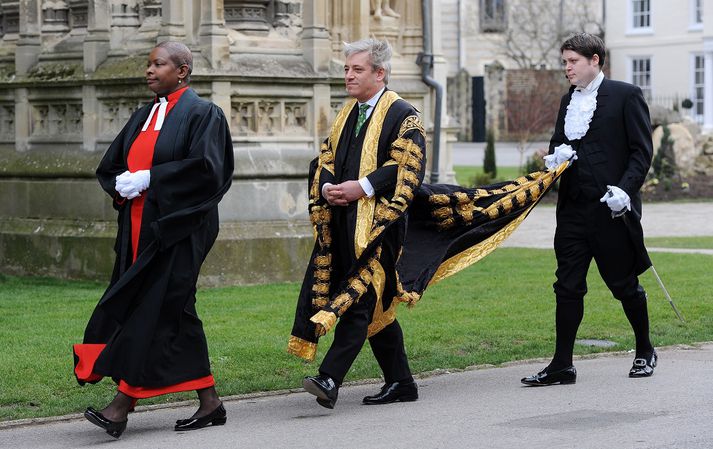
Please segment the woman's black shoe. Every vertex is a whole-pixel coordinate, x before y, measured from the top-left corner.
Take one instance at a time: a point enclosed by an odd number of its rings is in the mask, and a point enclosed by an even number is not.
[[[629,373],[629,377],[635,378],[640,377],[649,377],[652,375],[657,364],[657,354],[654,350],[649,358],[635,358],[633,365]]]
[[[90,406],[84,413],[85,418],[89,421],[105,430],[110,435],[115,438],[119,438],[126,428],[128,420],[117,422],[112,421],[103,416],[104,415]]]
[[[226,411],[222,403],[217,408],[207,415],[202,417],[177,420],[174,429],[176,431],[184,431],[200,429],[210,425],[215,426],[223,425],[227,422]]]
[[[576,378],[577,374],[574,366],[569,366],[569,367],[548,373],[546,368],[538,373],[521,379],[521,382],[527,385],[536,386],[544,386],[556,384],[572,384],[576,383]]]

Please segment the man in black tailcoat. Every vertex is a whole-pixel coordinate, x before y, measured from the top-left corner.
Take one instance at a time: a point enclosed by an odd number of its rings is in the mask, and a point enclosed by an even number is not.
[[[550,144],[550,154],[545,157],[546,167],[553,169],[568,160],[573,164],[562,176],[557,207],[557,226],[554,243],[557,265],[555,288],[556,300],[556,346],[553,358],[549,365],[539,373],[521,379],[527,385],[575,384],[577,373],[571,360],[578,327],[583,317],[583,298],[587,291],[586,274],[593,258],[601,276],[615,298],[620,301],[634,332],[636,343],[636,356],[628,377],[647,377],[652,375],[657,362],[657,355],[650,341],[646,293],[637,279],[651,264],[643,243],[640,190],[651,164],[652,154],[651,128],[648,108],[640,88],[627,83],[606,79],[602,72],[606,51],[604,44],[600,38],[582,32],[565,41],[561,48],[562,59],[571,88],[562,99],[554,132]]]

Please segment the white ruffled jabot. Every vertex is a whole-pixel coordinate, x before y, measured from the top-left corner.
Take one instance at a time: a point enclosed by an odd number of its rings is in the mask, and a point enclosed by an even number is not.
[[[572,94],[572,96],[566,112],[564,129],[566,137],[570,140],[574,140],[582,138],[587,132],[592,118],[597,105],[597,90],[587,92],[580,90],[575,90]]]

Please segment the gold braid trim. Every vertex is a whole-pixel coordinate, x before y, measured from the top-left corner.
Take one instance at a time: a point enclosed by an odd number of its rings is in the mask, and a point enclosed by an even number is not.
[[[324,310],[321,310],[310,318],[310,321],[316,324],[316,336],[323,336],[332,329],[336,323],[337,319],[336,313]]]
[[[442,280],[457,273],[480,260],[496,249],[521,223],[535,204],[529,207],[527,211],[507,225],[488,238],[443,262],[439,267],[429,283],[429,286],[433,285]]]
[[[429,286],[434,284],[466,268],[486,256],[498,247],[505,239],[511,235],[527,216],[532,209],[536,204],[540,194],[545,191],[547,187],[559,177],[568,165],[565,162],[554,171],[550,172],[537,172],[527,175],[540,180],[537,190],[526,185],[526,187],[533,195],[536,191],[538,196],[533,196],[531,204],[517,218],[488,238],[443,262],[439,267],[429,283]]]
[[[413,115],[408,117],[402,122],[398,135],[399,138],[403,137],[408,131],[414,130],[418,130],[425,140],[426,136],[425,131],[421,120],[418,115]]]
[[[310,197],[309,204],[309,213],[318,247],[312,262],[314,266],[314,272],[312,290],[312,305],[316,310],[327,305],[329,301],[329,288],[331,281],[331,248],[332,240],[330,226],[332,215],[329,204],[320,204],[321,193],[319,186],[319,181],[322,169],[334,174],[334,160],[336,148],[345,123],[356,101],[352,99],[346,103],[337,115],[331,129],[327,141],[320,146],[319,162],[309,193]]]
[[[431,211],[431,215],[435,220],[439,229],[445,230],[457,225],[470,225],[477,217],[484,216],[492,220],[508,214],[515,208],[521,208],[537,201],[542,194],[557,178],[562,171],[552,172],[539,171],[518,178],[502,188],[490,190],[482,189],[477,189],[469,193],[461,192],[456,192],[450,195],[444,194],[438,194],[430,196],[429,201],[434,207]],[[503,195],[485,208],[477,206],[476,202],[485,197]]]
[[[311,363],[315,359],[317,350],[317,344],[305,340],[294,336],[290,336],[287,349],[288,353],[295,355]]]
[[[359,180],[377,169],[378,142],[383,128],[383,123],[389,109],[400,97],[395,92],[387,90],[382,95],[377,103],[366,131],[361,151],[359,174]],[[375,206],[375,199],[364,196],[358,200],[356,226],[355,230],[354,243],[356,257],[359,258],[371,241],[372,228]]]

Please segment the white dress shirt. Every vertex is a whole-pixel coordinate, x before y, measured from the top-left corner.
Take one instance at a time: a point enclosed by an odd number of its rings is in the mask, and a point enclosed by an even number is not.
[[[380,97],[385,90],[385,86],[372,97],[364,103],[358,103],[358,107],[364,104],[368,104],[370,106],[366,111],[366,119],[368,120],[374,109]],[[367,177],[360,178],[358,181],[362,189],[369,198],[373,197],[375,193],[374,189]],[[324,189],[328,186],[334,185],[330,183],[325,183],[322,188],[322,195],[325,199],[326,197]]]

